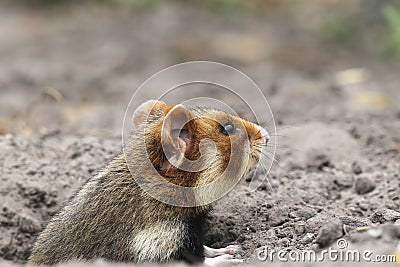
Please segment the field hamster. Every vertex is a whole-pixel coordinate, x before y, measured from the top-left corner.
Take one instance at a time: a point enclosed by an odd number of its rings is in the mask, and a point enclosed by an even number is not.
[[[149,160],[160,177],[153,179],[164,179],[171,183],[186,187],[202,186],[213,182],[220,177],[230,160],[234,160],[234,173],[227,174],[243,176],[259,161],[262,147],[268,142],[268,133],[262,127],[221,111],[207,108],[190,108],[180,105],[168,105],[160,101],[150,100],[137,108],[133,116],[134,131],[131,140],[125,147],[131,156],[128,161],[122,152],[77,192],[51,221],[37,239],[29,259],[29,263],[50,265],[68,261],[91,261],[98,258],[114,262],[130,262],[137,263],[150,262],[161,263],[178,260],[194,263],[204,262],[206,265],[213,266],[219,263],[237,264],[242,261],[231,256],[238,251],[239,247],[233,246],[217,249],[210,248],[203,245],[206,217],[211,208],[209,204],[190,207],[182,207],[166,204],[149,195],[137,183],[137,178],[151,176],[150,168],[145,168],[145,159]],[[172,153],[172,157],[181,154],[193,163],[210,151],[202,149],[200,144],[203,139],[212,140],[215,146],[213,157],[206,162],[206,167],[197,172],[180,169],[182,157],[176,157],[174,165],[166,155],[166,150]],[[145,143],[146,155],[140,148],[140,143]],[[205,191],[200,197],[206,198],[211,195]],[[242,148],[248,139],[248,150]],[[242,156],[232,159],[232,155],[242,154]],[[164,195],[163,188],[157,190]],[[139,134],[141,128],[145,136]]]

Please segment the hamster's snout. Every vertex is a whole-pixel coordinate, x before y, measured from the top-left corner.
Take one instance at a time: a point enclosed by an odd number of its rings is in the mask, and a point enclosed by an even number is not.
[[[267,145],[270,139],[270,136],[267,130],[266,131],[263,127],[259,126],[260,134],[261,132],[261,137],[263,141],[264,145]]]

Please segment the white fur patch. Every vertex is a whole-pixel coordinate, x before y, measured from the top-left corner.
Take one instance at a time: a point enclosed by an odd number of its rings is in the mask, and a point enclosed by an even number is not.
[[[270,137],[268,131],[263,128],[264,127],[258,126],[259,129],[261,133],[262,137],[264,141],[264,142],[270,139]]]
[[[130,245],[133,252],[136,256],[138,263],[147,262],[162,262],[168,260],[171,256],[178,248],[185,234],[185,230],[182,223],[175,221],[170,221],[166,222],[157,222],[143,230],[142,230],[135,236]]]

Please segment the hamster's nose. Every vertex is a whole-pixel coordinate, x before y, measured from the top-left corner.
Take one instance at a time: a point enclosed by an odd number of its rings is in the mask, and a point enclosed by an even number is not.
[[[263,136],[264,142],[264,144],[267,145],[270,139],[269,136],[265,136],[264,138]]]

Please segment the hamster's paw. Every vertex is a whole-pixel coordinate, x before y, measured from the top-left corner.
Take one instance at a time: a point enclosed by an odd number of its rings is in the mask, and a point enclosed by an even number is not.
[[[222,255],[210,258],[205,258],[204,263],[204,265],[208,267],[231,266],[239,265],[239,264],[243,263],[243,260],[239,259],[234,259],[232,255],[228,254],[224,254]]]
[[[224,248],[222,248],[216,249],[205,246],[204,247],[204,254],[206,258],[211,258],[222,255],[227,254],[233,255],[233,254],[237,253],[240,249],[240,247],[236,245],[230,245]]]

